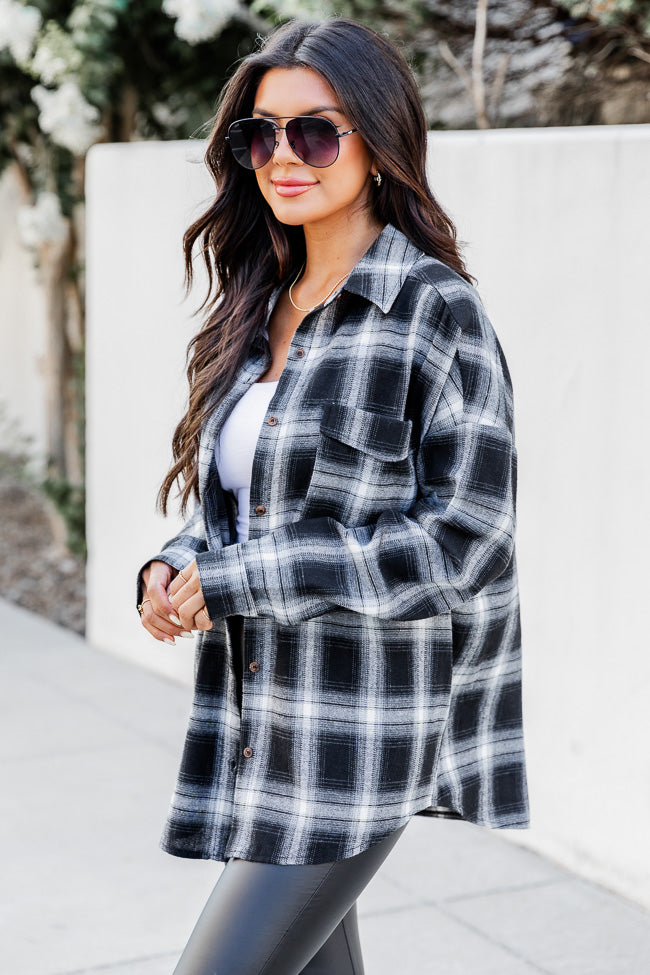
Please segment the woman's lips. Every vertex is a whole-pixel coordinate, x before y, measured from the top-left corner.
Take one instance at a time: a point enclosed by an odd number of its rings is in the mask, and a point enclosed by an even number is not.
[[[306,182],[288,179],[286,180],[271,180],[278,195],[285,197],[290,197],[300,195],[318,184],[315,182]]]

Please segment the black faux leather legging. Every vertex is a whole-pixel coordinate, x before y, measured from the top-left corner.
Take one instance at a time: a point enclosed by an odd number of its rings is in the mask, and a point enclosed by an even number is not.
[[[228,861],[206,904],[175,970],[174,975],[331,975],[362,975],[364,971],[356,918],[356,900],[389,853],[406,827],[402,827],[360,854],[338,862],[313,865],[279,865],[253,862],[236,859]]]

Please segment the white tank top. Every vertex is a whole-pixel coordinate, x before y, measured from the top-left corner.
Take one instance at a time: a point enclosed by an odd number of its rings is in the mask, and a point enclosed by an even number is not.
[[[237,543],[248,540],[250,491],[254,455],[262,423],[272,397],[278,385],[278,381],[253,383],[237,403],[224,424],[216,441],[214,451],[217,468],[223,489],[231,491],[234,495],[237,503]]]

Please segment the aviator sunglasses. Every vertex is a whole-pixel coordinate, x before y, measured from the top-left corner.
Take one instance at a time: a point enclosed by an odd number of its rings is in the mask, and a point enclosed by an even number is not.
[[[298,116],[288,119],[285,127],[268,118],[248,118],[235,121],[229,127],[226,138],[237,162],[246,169],[255,170],[263,167],[269,162],[279,144],[278,133],[282,130],[286,131],[287,139],[292,150],[304,163],[315,168],[326,168],[335,162],[339,154],[339,139],[358,130],[353,128],[345,132],[339,133],[334,123],[324,117],[310,116]]]

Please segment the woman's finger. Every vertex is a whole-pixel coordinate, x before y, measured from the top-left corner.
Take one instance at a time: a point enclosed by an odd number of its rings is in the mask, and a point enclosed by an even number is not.
[[[205,606],[205,599],[202,592],[196,560],[192,560],[174,579],[168,588],[169,601],[174,609],[177,618],[181,620],[181,625],[200,630],[208,630],[213,627]]]
[[[164,640],[168,637],[172,642],[176,636],[188,637],[192,637],[191,629],[172,623],[167,614],[161,614],[156,612],[152,598],[142,604],[143,610],[141,617],[141,621],[147,630],[158,639]],[[172,607],[172,611],[175,616],[175,612]]]
[[[191,627],[184,628],[181,624],[167,594],[167,587],[173,570],[168,564],[161,562],[153,562],[147,573],[146,580],[143,572],[143,594],[141,620],[144,627],[155,639],[174,645],[176,636],[192,638]]]
[[[163,563],[153,563],[152,566],[161,566],[160,571],[152,572],[149,578],[147,595],[150,597],[153,614],[157,619],[150,619],[150,621],[172,636],[179,636],[183,630],[186,636],[188,628],[182,625],[175,607],[170,600],[168,592],[168,585],[171,590],[170,580],[172,568]],[[178,584],[183,585],[180,579]]]
[[[166,586],[161,582],[151,587],[148,592],[151,598],[153,609],[156,615],[169,620],[176,625],[178,625],[176,610],[170,600]]]
[[[168,592],[170,597],[179,592],[183,587],[188,586],[188,591],[193,593],[200,590],[200,582],[198,573],[198,569],[195,559],[189,565],[179,571],[168,587]]]
[[[197,617],[205,604],[201,591],[190,594],[185,591],[189,587],[184,587],[175,594],[170,597],[170,601],[175,609],[177,616],[180,619],[182,627],[187,628],[210,629],[212,624],[208,626],[204,614],[201,614],[201,619],[195,623],[195,617]]]
[[[170,601],[165,589],[154,589],[149,591],[151,609],[149,619],[161,628],[173,635],[179,635],[183,628],[178,617],[176,609]]]
[[[203,631],[212,629],[212,624],[206,609],[205,604],[194,617],[194,628]]]
[[[156,639],[161,642],[164,642],[170,645],[175,645],[175,641],[174,636],[164,631],[145,619],[143,614],[142,623],[144,628]]]

